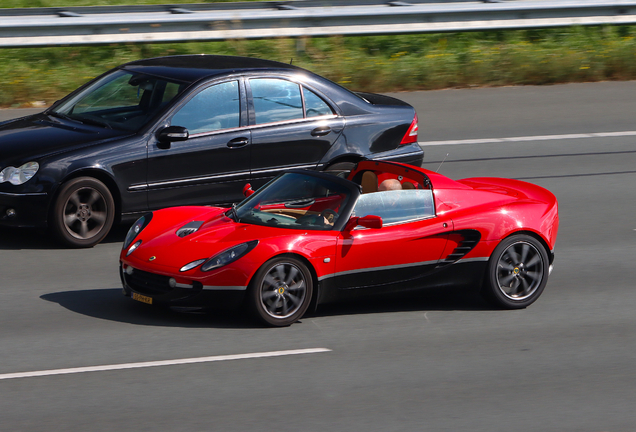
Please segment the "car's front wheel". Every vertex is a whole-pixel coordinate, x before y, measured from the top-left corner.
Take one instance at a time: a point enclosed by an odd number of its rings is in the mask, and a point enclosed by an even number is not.
[[[264,264],[255,275],[250,286],[250,302],[256,317],[266,324],[273,326],[287,326],[297,321],[304,315],[311,301],[313,289],[313,282],[310,271],[304,263],[297,258],[286,256],[271,259]]]
[[[91,247],[103,240],[112,226],[115,214],[115,205],[112,195],[107,187],[99,180],[89,177],[80,177],[68,181],[62,185],[52,210],[52,230],[61,242],[68,246],[78,248]]]
[[[495,249],[489,260],[487,273],[483,289],[483,293],[486,298],[497,306],[508,309],[517,309],[524,308],[536,301],[543,291],[547,282],[549,274],[549,260],[546,250],[538,240],[528,235],[514,235],[503,240]]]

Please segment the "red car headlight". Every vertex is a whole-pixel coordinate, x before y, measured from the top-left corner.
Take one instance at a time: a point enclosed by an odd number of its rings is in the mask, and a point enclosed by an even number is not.
[[[124,241],[123,248],[124,249],[128,248],[135,239],[140,232],[149,224],[151,220],[153,215],[152,213],[148,213],[137,220],[131,227],[128,232]],[[132,251],[131,249],[127,254],[128,257]]]
[[[184,266],[178,271],[183,272],[184,272],[195,268],[205,262],[207,259],[203,258],[205,259],[200,259],[192,262]]]
[[[201,267],[201,271],[206,272],[222,267],[237,260],[252,250],[258,244],[258,240],[254,240],[249,242],[238,245],[224,251],[207,260]]]

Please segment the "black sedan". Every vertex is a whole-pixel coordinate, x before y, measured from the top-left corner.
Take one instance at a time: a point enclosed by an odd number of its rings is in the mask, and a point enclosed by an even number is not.
[[[249,181],[255,189],[283,171],[294,168],[347,172],[358,161],[368,159],[397,161],[420,166],[424,155],[417,142],[417,117],[414,108],[399,100],[381,95],[351,92],[328,80],[295,66],[260,59],[209,55],[195,55],[147,59],[124,64],[94,79],[39,114],[0,123],[0,225],[19,227],[49,227],[62,242],[71,247],[90,247],[102,240],[115,222],[133,220],[149,210],[182,205],[228,204],[242,199],[242,188]]]

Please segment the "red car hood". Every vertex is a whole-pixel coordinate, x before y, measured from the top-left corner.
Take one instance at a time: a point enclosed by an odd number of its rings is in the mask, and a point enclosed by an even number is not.
[[[183,207],[181,208],[167,209],[155,212],[152,220],[148,227],[142,231],[138,238],[142,240],[142,244],[127,258],[123,252],[122,257],[133,266],[151,271],[164,272],[172,272],[191,262],[201,259],[209,258],[236,245],[253,240],[261,240],[285,236],[297,236],[305,231],[238,223],[224,215],[225,209],[202,207]],[[179,229],[191,221],[204,221],[203,225],[196,232],[181,238],[176,234]]]

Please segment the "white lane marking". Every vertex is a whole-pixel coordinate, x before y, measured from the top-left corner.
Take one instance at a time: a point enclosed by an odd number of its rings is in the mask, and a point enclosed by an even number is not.
[[[312,348],[306,349],[266,352],[204,357],[157,361],[120,364],[60,369],[14,373],[0,374],[0,380],[6,379],[36,377],[45,376],[89,372],[93,372],[151,367],[160,366],[178,365],[219,361],[249,359],[274,357],[305,354],[310,354],[333,351],[326,348]]]
[[[473,144],[497,143],[510,142],[536,141],[549,140],[579,139],[590,138],[615,137],[636,136],[636,131],[624,131],[620,132],[605,132],[595,133],[573,134],[554,135],[532,136],[513,137],[501,138],[470,139],[462,140],[432,141],[417,142],[421,146],[431,146],[450,145]]]

